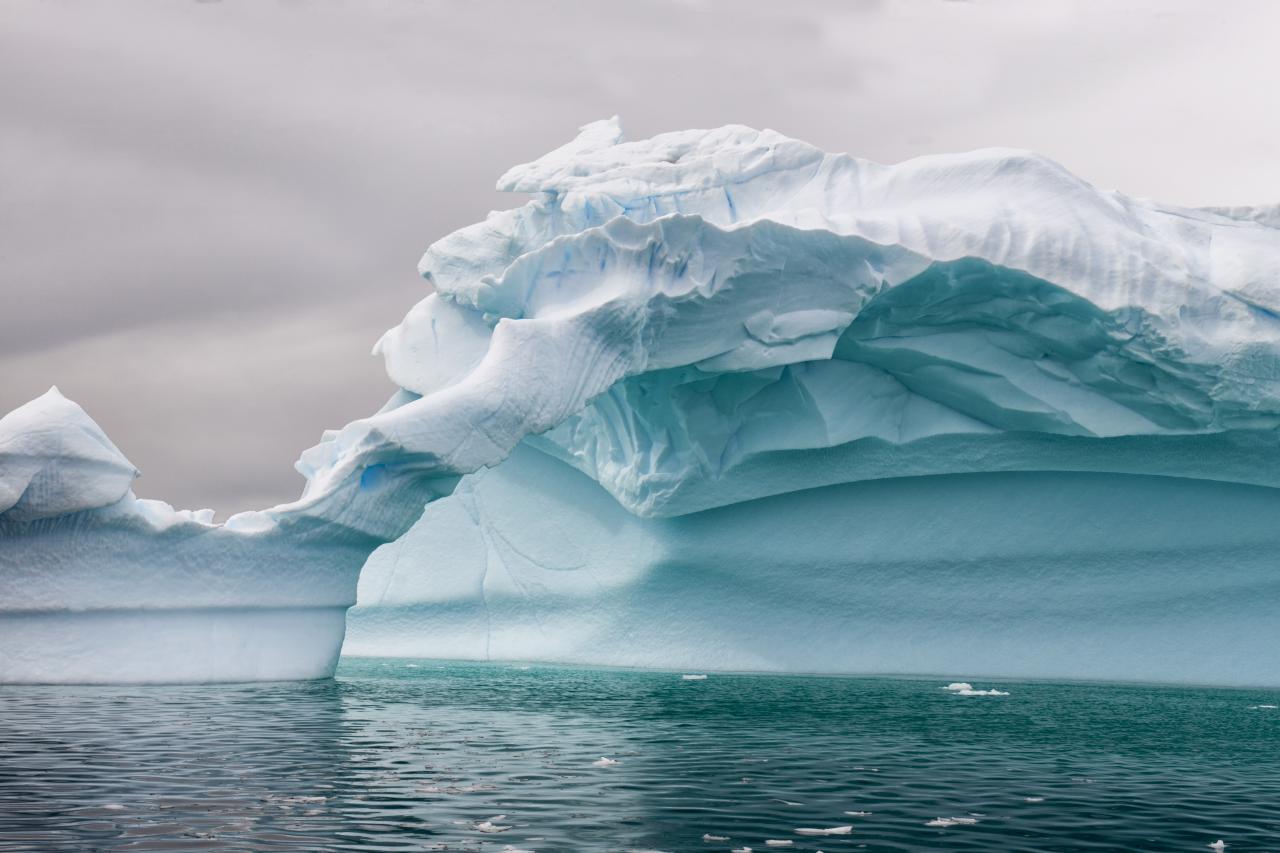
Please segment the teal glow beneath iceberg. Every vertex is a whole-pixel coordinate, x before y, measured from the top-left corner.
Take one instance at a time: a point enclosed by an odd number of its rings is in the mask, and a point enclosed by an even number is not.
[[[87,577],[97,557],[61,569],[58,554],[87,554],[106,515],[147,516],[147,525],[131,524],[139,562],[159,578],[246,577],[240,594],[217,600],[219,612],[251,607],[282,585],[299,610],[312,605],[297,570],[334,580],[315,585],[317,611],[347,606],[363,556],[421,522],[368,566],[351,650],[691,667],[971,673],[1280,682],[1271,566],[1277,553],[1266,529],[1280,476],[1280,228],[1259,210],[1185,210],[1099,191],[1043,157],[1003,148],[882,165],[819,150],[776,133],[734,126],[624,142],[616,120],[589,124],[573,142],[502,177],[498,187],[534,197],[430,246],[420,268],[435,289],[376,345],[399,391],[382,411],[325,435],[296,465],[308,482],[300,500],[214,525],[193,516],[166,537],[167,514],[128,495],[73,512],[53,501],[37,523],[27,474],[0,476],[0,497],[16,496],[0,517],[0,572],[41,588],[35,607],[107,608],[108,600],[50,576]],[[168,608],[199,594],[177,583]],[[31,432],[18,423],[0,450]],[[118,492],[120,464],[101,474]],[[26,454],[58,458],[61,444]],[[330,654],[307,671],[331,672]]]

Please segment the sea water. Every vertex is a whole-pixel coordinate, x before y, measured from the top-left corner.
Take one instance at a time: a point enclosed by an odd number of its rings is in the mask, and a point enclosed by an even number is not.
[[[1221,838],[1232,852],[1280,848],[1280,691],[1096,684],[996,683],[954,676],[932,679],[876,679],[572,669],[535,665],[443,663],[425,660],[344,660],[334,681],[225,686],[0,687],[0,851],[246,850],[572,851],[887,850],[1205,850]],[[1008,695],[970,695],[946,685],[960,679]],[[815,836],[799,830],[839,830]]]

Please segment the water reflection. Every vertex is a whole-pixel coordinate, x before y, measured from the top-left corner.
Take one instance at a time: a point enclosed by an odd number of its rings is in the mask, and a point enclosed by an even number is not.
[[[1280,775],[1274,772],[1280,727],[1274,692],[1079,685],[1010,685],[1008,697],[961,697],[931,681],[722,676],[689,682],[674,674],[394,661],[344,662],[338,681],[229,687],[0,688],[0,851],[123,850],[533,850],[540,851],[765,849],[767,839],[792,841],[791,850],[963,850],[1201,849],[1221,836],[1240,850],[1280,832]],[[848,835],[812,836],[795,830],[854,827]]]
[[[332,681],[236,686],[87,688],[67,687],[5,687],[0,699],[0,849],[217,849],[230,837],[254,842],[253,850],[291,841],[298,835],[343,828],[342,814],[327,814],[324,805],[334,796],[351,760],[342,703],[343,685]]]

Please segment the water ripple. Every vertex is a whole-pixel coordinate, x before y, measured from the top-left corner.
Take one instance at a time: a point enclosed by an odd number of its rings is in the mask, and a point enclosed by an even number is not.
[[[726,851],[743,847],[794,850],[1004,850],[1009,851],[1202,850],[1221,837],[1236,851],[1268,849],[1280,835],[1280,714],[1258,709],[1278,702],[1274,691],[1184,689],[1112,685],[1000,684],[1004,697],[940,690],[948,681],[712,675],[704,680],[657,673],[392,661],[346,661],[337,681],[224,687],[0,688],[0,851],[277,851]]]

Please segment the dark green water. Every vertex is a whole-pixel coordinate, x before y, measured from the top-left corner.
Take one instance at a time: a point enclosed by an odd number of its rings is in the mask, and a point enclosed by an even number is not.
[[[732,850],[1206,850],[1221,838],[1231,851],[1280,850],[1280,709],[1280,691],[1076,684],[1001,684],[1008,696],[958,696],[941,689],[945,681],[713,675],[702,681],[681,680],[680,674],[398,661],[344,661],[335,682],[214,687],[0,687],[0,851],[184,850],[723,851]],[[794,830],[853,825],[849,835],[810,837]],[[966,818],[951,826],[929,826],[934,818]],[[596,767],[602,755],[619,763]]]

